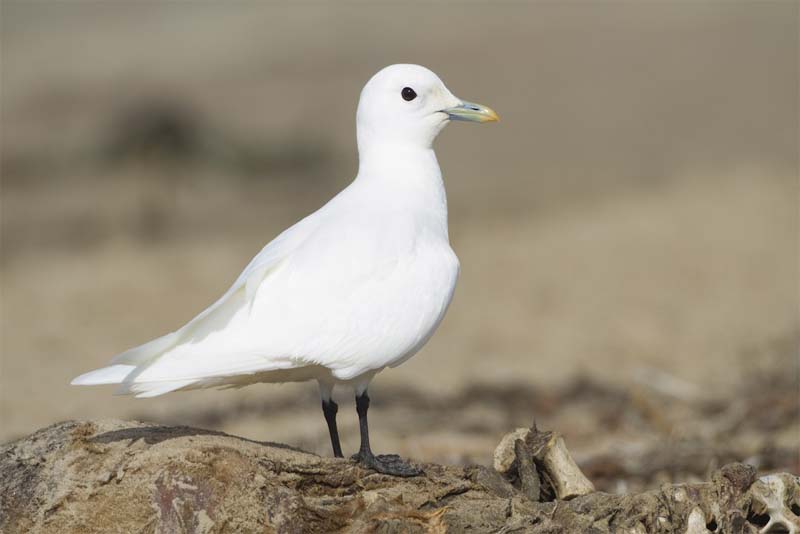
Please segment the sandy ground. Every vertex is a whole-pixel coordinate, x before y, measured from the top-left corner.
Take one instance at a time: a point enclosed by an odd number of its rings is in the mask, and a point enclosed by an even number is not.
[[[529,424],[534,415],[545,427],[558,428],[587,463],[607,449],[692,438],[710,452],[702,461],[741,460],[767,443],[791,454],[798,441],[798,359],[797,4],[789,3],[723,5],[718,3],[475,6],[463,8],[403,5],[282,8],[82,3],[73,5],[2,2],[2,358],[0,368],[0,441],[20,436],[51,422],[70,418],[125,417],[195,424],[259,439],[282,441],[327,454],[329,445],[313,385],[254,386],[238,391],[181,393],[146,401],[111,396],[111,388],[71,388],[68,380],[130,347],[176,328],[217,297],[265,242],[345,186],[355,171],[353,116],[359,87],[380,65],[400,61],[422,62],[438,71],[457,95],[496,107],[504,121],[493,127],[450,126],[437,144],[450,198],[451,237],[463,267],[455,300],[440,330],[419,356],[374,380],[373,445],[430,461],[487,461],[498,438],[510,428]],[[758,397],[758,387],[781,394],[779,403],[739,409],[748,417],[780,416],[774,426],[748,426],[749,441],[716,455],[726,432],[702,432],[720,422],[720,406]],[[341,391],[340,425],[346,450],[355,450],[358,431],[349,392]],[[610,426],[607,415],[617,409],[633,417]],[[799,469],[796,456],[765,463]]]

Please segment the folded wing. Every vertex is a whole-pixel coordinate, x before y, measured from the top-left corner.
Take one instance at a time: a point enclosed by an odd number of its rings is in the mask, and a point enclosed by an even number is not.
[[[196,369],[186,372],[186,356],[191,357],[193,347],[212,334],[226,328],[235,315],[248,310],[261,283],[311,235],[316,227],[319,216],[318,212],[307,217],[285,231],[267,245],[251,261],[224,295],[180,329],[122,353],[113,358],[109,366],[86,373],[74,379],[71,383],[77,385],[120,384],[117,393],[122,394],[132,393],[139,397],[154,396],[195,385],[204,378],[223,370],[201,369],[205,366],[223,365],[225,373],[234,374],[262,372],[272,370],[285,369],[304,364],[290,359],[275,360],[245,353],[237,355],[234,349],[225,362],[217,361],[198,361]],[[163,358],[175,354],[181,358]],[[176,366],[185,368],[176,373]]]

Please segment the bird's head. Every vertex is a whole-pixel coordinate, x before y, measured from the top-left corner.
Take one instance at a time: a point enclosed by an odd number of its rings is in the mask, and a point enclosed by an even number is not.
[[[359,147],[363,148],[370,144],[396,144],[429,147],[440,131],[452,120],[479,122],[498,121],[499,117],[493,110],[485,106],[464,101],[453,95],[437,75],[425,67],[409,64],[397,64],[386,67],[374,75],[362,89],[357,114],[357,124]]]

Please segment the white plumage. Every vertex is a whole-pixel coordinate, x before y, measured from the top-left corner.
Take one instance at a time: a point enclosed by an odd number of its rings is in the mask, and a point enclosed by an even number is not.
[[[118,392],[150,397],[176,390],[212,386],[236,387],[256,382],[319,381],[324,401],[336,383],[349,383],[362,393],[373,376],[387,366],[397,366],[417,352],[437,328],[452,298],[460,266],[449,244],[446,197],[441,174],[432,146],[434,138],[451,119],[481,122],[498,119],[491,109],[456,99],[433,72],[416,65],[393,65],[375,74],[362,91],[357,114],[359,173],[353,182],[319,210],[303,219],[266,245],[221,298],[177,331],[115,356],[110,366],[76,377],[73,385],[119,384]]]

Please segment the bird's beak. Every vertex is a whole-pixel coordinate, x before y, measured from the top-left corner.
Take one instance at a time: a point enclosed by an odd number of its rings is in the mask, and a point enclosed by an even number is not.
[[[488,107],[480,104],[463,101],[459,105],[441,110],[447,114],[450,120],[466,121],[482,123],[487,122],[499,121],[499,117],[495,111]]]

